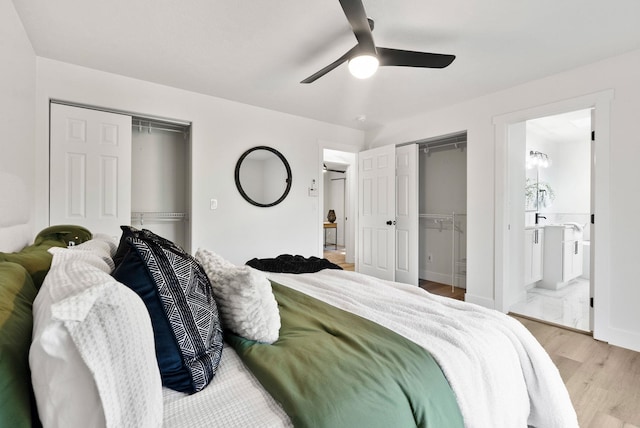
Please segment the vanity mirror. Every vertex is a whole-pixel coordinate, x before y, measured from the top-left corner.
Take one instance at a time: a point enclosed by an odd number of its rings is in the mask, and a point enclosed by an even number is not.
[[[260,207],[270,207],[278,204],[284,200],[290,191],[292,179],[290,166],[286,159],[279,151],[267,146],[256,146],[244,152],[237,162],[235,170],[235,182],[239,192],[247,202]]]
[[[537,151],[531,150],[528,155],[526,161],[525,201],[526,205],[524,209],[528,212],[538,211],[546,207],[555,199],[555,195],[549,183],[543,181],[541,171],[547,168],[551,165],[551,160],[547,154]]]

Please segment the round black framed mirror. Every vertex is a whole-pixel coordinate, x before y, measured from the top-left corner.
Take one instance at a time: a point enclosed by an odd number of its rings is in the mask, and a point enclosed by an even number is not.
[[[256,146],[244,152],[237,162],[235,170],[235,182],[238,190],[246,201],[258,207],[269,207],[277,205],[285,199],[291,189],[292,177],[290,165],[284,156],[276,149],[266,146]]]

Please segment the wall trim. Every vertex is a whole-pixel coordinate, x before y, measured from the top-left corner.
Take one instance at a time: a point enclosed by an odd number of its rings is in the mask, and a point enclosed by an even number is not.
[[[465,293],[465,302],[476,304],[484,307],[490,309],[495,309],[495,300],[480,296],[473,295],[468,293]]]

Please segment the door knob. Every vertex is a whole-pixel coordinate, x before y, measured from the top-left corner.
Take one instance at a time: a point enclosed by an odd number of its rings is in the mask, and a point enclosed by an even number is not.
[[[388,225],[395,225],[396,223],[396,221],[389,220],[385,223]]]

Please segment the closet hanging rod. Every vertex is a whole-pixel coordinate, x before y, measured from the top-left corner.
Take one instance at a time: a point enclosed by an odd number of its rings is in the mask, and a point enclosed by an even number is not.
[[[459,216],[465,216],[468,214],[464,213],[443,214],[423,213],[425,214],[419,214],[419,217],[424,218],[437,218],[450,219],[454,217],[454,216],[458,217]]]
[[[456,142],[440,144],[420,144],[418,149],[426,151],[424,153],[428,153],[431,151],[441,150],[448,149],[452,147],[455,149],[464,149],[467,145],[466,141],[464,142]]]
[[[184,129],[179,129],[165,128],[151,125],[137,124],[132,123],[132,127],[135,128],[143,128],[151,130],[157,130],[173,132],[180,133],[185,135],[188,134],[188,130],[186,128]]]

